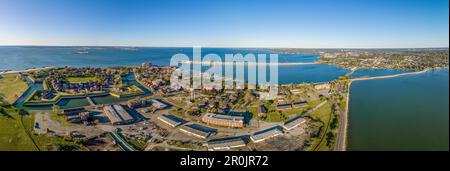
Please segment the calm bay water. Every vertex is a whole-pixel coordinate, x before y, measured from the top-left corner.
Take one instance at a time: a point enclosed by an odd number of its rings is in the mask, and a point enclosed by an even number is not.
[[[157,65],[166,66],[170,64],[170,60],[172,56],[178,53],[182,53],[192,57],[192,48],[126,48],[104,47],[10,47],[0,46],[0,70],[20,70],[37,67],[56,66],[60,66],[85,67],[83,66],[98,67],[127,66],[140,65],[144,62],[151,62]],[[349,71],[332,65],[319,64],[315,65],[289,66],[279,66],[279,83],[283,84],[294,83],[317,82],[328,82],[342,75]],[[258,54],[270,54],[270,51],[255,49],[212,48],[202,48],[202,55],[213,53],[222,57],[226,54],[233,54],[240,53],[244,55],[249,53]],[[320,56],[316,55],[289,54],[279,54],[278,62],[315,62]]]
[[[182,53],[192,57],[192,48],[133,48],[99,47],[91,47],[87,48],[79,47],[14,47],[0,46],[0,70],[19,70],[36,67],[55,66],[67,66],[80,67],[84,66],[97,67],[129,66],[142,64],[144,62],[151,62],[157,65],[169,65],[171,57],[176,54]],[[270,54],[270,51],[255,49],[243,49],[221,48],[202,48],[202,55],[213,53],[222,57],[226,54],[233,54],[240,53],[245,55],[249,53],[258,54]],[[279,54],[279,62],[313,62],[318,59],[319,56],[315,55],[309,55]]]
[[[437,70],[417,75],[375,80],[357,81],[352,84],[351,89],[349,118],[350,116],[349,143],[349,150],[448,150],[449,136],[449,77],[448,70]]]

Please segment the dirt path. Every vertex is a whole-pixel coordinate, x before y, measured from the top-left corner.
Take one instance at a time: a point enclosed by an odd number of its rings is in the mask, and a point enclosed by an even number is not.
[[[38,144],[36,142],[32,136],[31,132],[28,130],[26,128],[23,122],[23,116],[20,116],[20,122],[23,129],[34,145],[37,150],[40,151],[41,151]]]

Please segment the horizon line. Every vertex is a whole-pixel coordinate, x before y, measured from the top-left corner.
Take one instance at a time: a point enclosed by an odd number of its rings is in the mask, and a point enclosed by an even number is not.
[[[251,46],[243,47],[238,47],[216,46],[143,46],[121,45],[33,45],[29,44],[21,45],[16,45],[12,44],[10,45],[6,45],[0,44],[0,47],[104,47],[115,48],[119,47],[128,48],[191,48],[195,47],[208,48],[225,48],[246,49],[449,49],[450,47],[449,46],[445,47],[444,46],[438,47],[439,46],[433,47],[357,47],[359,48],[353,47],[249,47]]]

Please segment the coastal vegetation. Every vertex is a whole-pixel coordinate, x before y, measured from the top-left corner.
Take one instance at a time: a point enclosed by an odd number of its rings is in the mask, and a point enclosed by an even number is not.
[[[327,103],[317,110],[308,115],[308,117],[309,117],[316,121],[320,122],[320,124],[318,127],[312,129],[319,131],[317,132],[318,136],[311,138],[310,147],[309,145],[310,149],[308,150],[319,150],[319,151],[326,148],[325,144],[323,140],[327,133],[330,122],[330,118],[332,117],[331,108],[331,102],[327,102]],[[311,126],[315,126],[317,125],[313,125]]]
[[[18,74],[8,74],[4,75],[0,75],[0,104],[13,104],[16,100],[17,98],[21,96],[23,92],[25,92],[28,87],[28,85],[23,79],[22,75]]]
[[[17,109],[11,106],[7,106],[5,107],[0,107],[0,150],[15,151],[50,151],[73,150],[86,150],[83,146],[73,141],[66,138],[62,137],[47,135],[43,135],[35,134],[33,130],[34,125],[34,113],[29,113],[22,109]]]
[[[37,150],[37,148],[33,142],[30,138],[29,134],[27,133],[28,129],[24,124],[25,123],[32,119],[32,116],[20,116],[17,110],[11,107],[0,107],[0,149],[1,151],[5,150],[9,150],[13,151],[18,150],[23,151],[21,150],[32,151]]]

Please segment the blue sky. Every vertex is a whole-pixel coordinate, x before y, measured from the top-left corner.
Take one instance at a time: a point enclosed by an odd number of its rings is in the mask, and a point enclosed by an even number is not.
[[[309,48],[375,48],[424,47],[449,47],[449,0],[52,0],[0,0],[0,45],[59,45],[132,46],[178,46],[189,47],[196,45],[214,47],[286,47]]]

